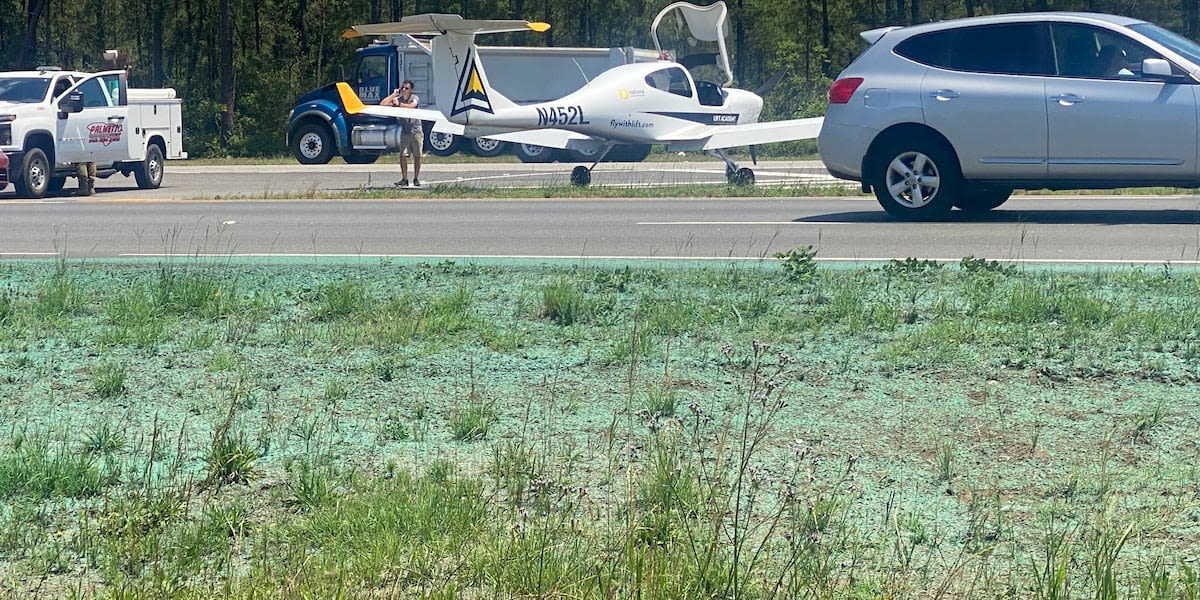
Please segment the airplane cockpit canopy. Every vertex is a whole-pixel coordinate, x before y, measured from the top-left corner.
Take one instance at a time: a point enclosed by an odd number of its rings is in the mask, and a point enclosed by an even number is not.
[[[712,81],[728,87],[733,79],[726,42],[730,29],[727,19],[727,9],[723,0],[703,7],[684,2],[672,3],[659,12],[652,24],[652,34],[657,50],[688,69],[696,81]]]

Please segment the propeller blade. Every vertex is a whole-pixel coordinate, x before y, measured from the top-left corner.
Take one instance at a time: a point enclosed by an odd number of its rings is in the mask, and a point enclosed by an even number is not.
[[[788,67],[785,65],[769,79],[758,88],[755,93],[760,96],[764,96],[770,92],[773,88],[779,84],[782,79],[787,75]]]

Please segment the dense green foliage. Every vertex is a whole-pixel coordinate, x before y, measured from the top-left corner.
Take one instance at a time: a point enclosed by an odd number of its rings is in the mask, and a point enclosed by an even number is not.
[[[184,100],[187,146],[193,157],[282,155],[286,114],[300,94],[341,77],[363,39],[342,39],[338,34],[353,24],[397,20],[405,15],[429,12],[459,13],[472,18],[523,18],[549,21],[554,27],[544,36],[525,35],[489,38],[493,44],[652,47],[648,30],[654,15],[671,0],[573,0],[532,2],[491,0],[452,2],[412,0],[266,0],[262,2],[187,0],[137,1],[125,0],[0,0],[0,69],[14,69],[46,64],[85,69],[98,68],[102,50],[116,47],[133,54],[133,84],[144,87],[173,86]],[[785,64],[790,74],[767,98],[766,118],[816,115],[822,112],[828,82],[863,49],[857,33],[870,28],[980,14],[1036,10],[1087,10],[1131,15],[1153,21],[1194,39],[1200,35],[1200,5],[1194,0],[984,0],[788,0],[728,0],[733,28],[732,50],[738,84],[755,87]]]

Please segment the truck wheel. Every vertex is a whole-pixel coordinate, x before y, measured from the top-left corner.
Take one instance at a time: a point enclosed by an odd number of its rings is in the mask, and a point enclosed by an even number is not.
[[[494,139],[481,137],[470,139],[469,150],[474,154],[481,157],[494,157],[503,153],[507,148],[507,143]]]
[[[42,198],[47,191],[51,177],[51,167],[43,150],[35,147],[26,152],[20,169],[11,175],[19,198]]]
[[[299,163],[308,165],[329,163],[333,155],[334,147],[332,135],[327,127],[322,124],[308,123],[298,128],[295,135],[291,138],[293,155]]]
[[[151,143],[147,148],[146,155],[144,160],[136,164],[134,171],[135,179],[140,189],[157,189],[161,184],[163,176],[163,156],[161,148],[156,144]]]
[[[531,144],[514,144],[513,149],[514,154],[523,162],[528,163],[545,163],[553,161],[556,153],[554,149],[552,148]]]
[[[458,137],[453,134],[430,131],[426,137],[427,141],[426,145],[430,153],[436,156],[443,157],[453,155],[458,149]]]

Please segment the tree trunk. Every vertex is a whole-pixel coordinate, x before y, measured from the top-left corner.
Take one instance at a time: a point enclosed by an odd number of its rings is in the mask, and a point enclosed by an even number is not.
[[[220,0],[219,7],[220,13],[219,18],[220,76],[221,98],[221,118],[222,140],[228,142],[233,133],[234,125],[235,85],[233,51],[233,13],[231,0]]]
[[[1185,36],[1193,40],[1200,36],[1200,6],[1193,0],[1180,0],[1181,11],[1183,14],[1183,32]]]
[[[747,61],[747,55],[744,23],[746,13],[744,9],[744,0],[738,0],[736,14],[734,17],[734,44],[735,48],[734,53],[734,78],[737,85],[745,85],[744,66]]]
[[[157,2],[152,4],[151,23],[150,58],[151,62],[150,69],[150,86],[156,88],[163,87],[164,77],[163,22],[164,7],[162,2]]]
[[[37,26],[42,15],[48,11],[51,0],[29,0],[27,7],[25,27],[18,53],[14,62],[17,68],[29,69],[35,66],[32,61],[37,57]]]
[[[828,0],[820,0],[822,39],[822,44],[826,51],[826,56],[822,61],[821,70],[824,75],[828,77],[832,76],[831,69],[831,64],[829,58],[829,54],[831,47],[831,29],[829,15],[829,4]]]

